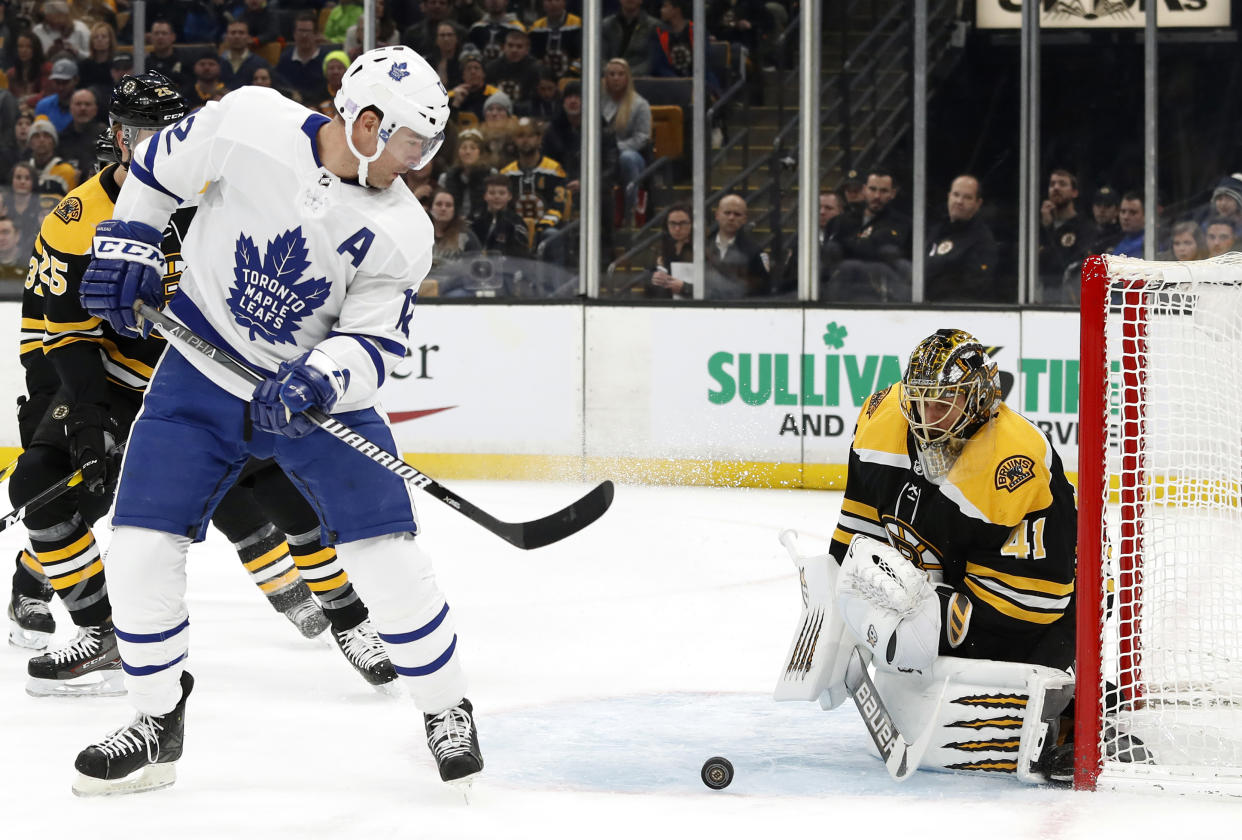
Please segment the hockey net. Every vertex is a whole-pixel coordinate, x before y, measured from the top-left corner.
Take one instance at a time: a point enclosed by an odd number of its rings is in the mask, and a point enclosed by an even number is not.
[[[1075,785],[1080,788],[1153,786],[1183,792],[1242,794],[1242,253],[1193,262],[1153,262],[1117,257],[1090,257],[1083,266],[1080,381],[1078,623]]]

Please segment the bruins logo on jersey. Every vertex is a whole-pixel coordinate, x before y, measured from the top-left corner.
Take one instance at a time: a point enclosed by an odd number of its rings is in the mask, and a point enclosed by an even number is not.
[[[1022,455],[1016,455],[1007,458],[998,465],[995,475],[995,486],[997,490],[1004,489],[1011,493],[1035,477],[1034,462],[1032,458]]]
[[[60,202],[53,211],[55,216],[62,220],[65,224],[69,224],[78,221],[82,218],[83,206],[81,200],[75,196],[69,196]]]
[[[892,386],[890,386],[881,391],[874,394],[870,397],[866,406],[865,412],[869,419],[891,390]]]
[[[64,403],[56,405],[52,412],[53,419],[58,420],[64,420],[69,414],[69,406]]]

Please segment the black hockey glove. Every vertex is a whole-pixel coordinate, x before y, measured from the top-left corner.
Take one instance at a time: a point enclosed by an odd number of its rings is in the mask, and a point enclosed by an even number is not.
[[[72,409],[65,419],[64,430],[69,443],[73,465],[83,473],[83,484],[88,491],[95,494],[104,494],[117,468],[109,456],[118,436],[118,424],[106,407],[94,404],[80,404]]]

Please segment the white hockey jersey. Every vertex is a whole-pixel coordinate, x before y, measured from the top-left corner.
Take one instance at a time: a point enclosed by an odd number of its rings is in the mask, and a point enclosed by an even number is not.
[[[139,145],[116,206],[115,218],[162,228],[178,205],[197,196],[198,210],[182,248],[186,267],[170,311],[202,336],[263,372],[273,373],[280,364],[317,347],[349,373],[346,388],[333,411],[347,411],[372,406],[385,376],[405,357],[417,289],[431,265],[434,236],[431,221],[400,178],[382,192],[343,181],[321,165],[315,134],[327,119],[269,89],[246,86],[188,116]],[[203,374],[241,399],[250,400],[253,390],[208,360],[171,342]]]

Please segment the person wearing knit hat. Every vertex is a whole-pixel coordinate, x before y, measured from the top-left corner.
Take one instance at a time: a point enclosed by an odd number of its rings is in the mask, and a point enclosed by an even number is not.
[[[499,90],[492,85],[488,84],[481,53],[470,44],[462,49],[459,59],[459,64],[462,76],[462,83],[450,90],[450,107],[456,120],[461,127],[468,127],[476,124],[484,118],[486,100]]]
[[[1212,204],[1215,217],[1227,219],[1234,225],[1235,231],[1242,230],[1242,173],[1234,173],[1222,178],[1215,187],[1212,194]]]
[[[1091,253],[1102,254],[1108,252],[1122,239],[1122,232],[1119,219],[1120,201],[1120,194],[1110,186],[1106,185],[1099,188],[1095,193],[1092,200],[1092,213],[1097,229],[1097,235],[1091,246]]]
[[[484,115],[486,120],[489,113],[496,109],[503,109],[505,118],[512,116],[513,110],[511,98],[503,91],[497,90],[486,99],[484,103]]]
[[[351,63],[349,56],[345,51],[337,49],[327,53],[324,58],[322,63],[326,89],[329,99],[334,99],[341,86],[341,80]]]
[[[28,138],[31,154],[29,161],[36,171],[36,180],[39,192],[64,195],[77,186],[78,178],[76,170],[72,165],[56,155],[56,147],[59,140],[59,133],[51,122],[44,117],[37,117],[32,124]]]

